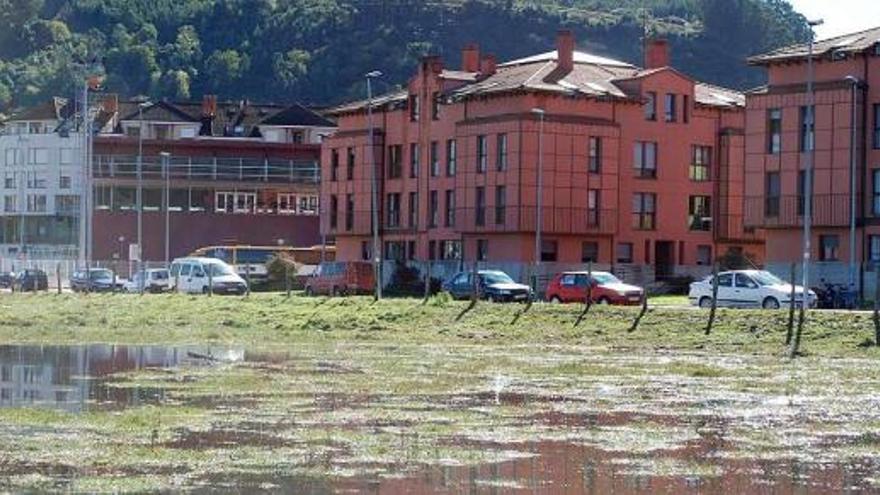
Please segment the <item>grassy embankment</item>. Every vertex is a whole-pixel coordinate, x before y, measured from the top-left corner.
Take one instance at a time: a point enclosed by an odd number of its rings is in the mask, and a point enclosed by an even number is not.
[[[369,298],[324,299],[267,294],[244,298],[187,296],[80,295],[11,295],[0,298],[0,341],[7,343],[204,343],[255,346],[274,344],[337,342],[487,344],[564,344],[650,350],[696,349],[727,353],[782,354],[788,312],[719,310],[712,336],[702,334],[709,314],[705,311],[664,306],[649,310],[637,332],[627,331],[639,308],[595,307],[579,327],[572,325],[583,306],[535,305],[530,312],[515,318],[524,306],[479,303],[472,311],[457,319],[468,303],[435,298],[423,305],[420,300],[392,299],[375,303]],[[828,357],[880,357],[880,350],[864,346],[874,337],[870,314],[816,313],[810,313],[802,347],[806,353]]]

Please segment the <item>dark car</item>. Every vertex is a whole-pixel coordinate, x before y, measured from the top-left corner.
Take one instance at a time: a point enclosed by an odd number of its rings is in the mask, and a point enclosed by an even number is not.
[[[15,275],[10,272],[0,272],[0,288],[7,288],[7,289],[12,287],[15,279]]]
[[[22,292],[35,291],[43,291],[48,290],[48,277],[45,271],[38,269],[25,269],[18,274],[14,280],[14,290]]]
[[[529,286],[515,282],[512,278],[502,271],[488,270],[483,270],[478,272],[477,276],[479,280],[478,293],[480,298],[498,302],[525,302],[531,297],[532,292]],[[472,297],[473,291],[473,272],[459,272],[443,284],[443,290],[447,292],[455,299],[466,299]]]
[[[113,272],[107,269],[94,268],[75,272],[71,277],[70,282],[71,290],[75,292],[109,292],[122,289],[123,285],[119,279],[114,280]]]

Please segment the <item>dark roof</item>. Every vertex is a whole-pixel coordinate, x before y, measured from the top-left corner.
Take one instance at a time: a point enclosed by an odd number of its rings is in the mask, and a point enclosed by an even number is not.
[[[835,53],[841,53],[848,54],[862,52],[871,49],[880,42],[880,26],[863,31],[839,36],[823,40],[815,41],[814,46],[814,57],[820,57]],[[749,58],[748,62],[753,65],[766,65],[770,63],[801,59],[806,60],[809,52],[809,43],[802,43],[781,48]]]
[[[9,120],[61,120],[67,118],[75,113],[74,105],[69,103],[66,98],[54,97],[34,107],[27,108],[13,115]]]
[[[667,67],[646,70],[628,63],[579,51],[575,51],[573,69],[568,72],[560,70],[557,60],[557,51],[545,53],[500,64],[495,73],[484,78],[472,81],[449,91],[445,96],[451,100],[513,92],[542,92],[599,97],[628,98],[639,98],[639,95],[632,95],[627,92],[626,81],[646,77],[661,71],[674,69]],[[721,107],[742,107],[746,103],[743,94],[737,91],[695,81],[695,101],[699,104]],[[386,106],[404,105],[408,97],[406,89],[379,96],[373,99],[374,109]],[[333,108],[328,113],[333,115],[364,110],[368,103],[365,99]]]
[[[171,122],[182,122],[187,123],[200,122],[199,118],[181,110],[178,106],[161,100],[154,102],[148,102],[142,111],[142,118],[146,121]],[[120,120],[131,121],[140,119],[141,115],[138,108],[138,102],[126,102],[120,105]]]
[[[335,123],[327,119],[315,112],[299,104],[294,104],[264,119],[261,123],[265,125],[278,126],[304,126],[327,127],[335,127]]]

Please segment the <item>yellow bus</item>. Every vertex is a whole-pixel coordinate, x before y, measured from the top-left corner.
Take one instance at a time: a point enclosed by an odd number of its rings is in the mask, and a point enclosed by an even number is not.
[[[267,263],[276,256],[283,256],[288,257],[306,266],[318,266],[322,261],[335,261],[335,246],[330,245],[326,246],[299,247],[281,246],[224,245],[226,246],[207,246],[195,250],[190,256],[195,257],[205,257],[219,259],[232,266],[240,276],[245,277],[249,275],[253,283],[265,282],[268,277]]]

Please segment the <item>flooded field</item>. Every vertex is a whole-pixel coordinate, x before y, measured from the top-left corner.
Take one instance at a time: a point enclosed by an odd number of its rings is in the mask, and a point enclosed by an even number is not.
[[[123,491],[161,490],[316,493],[376,492],[381,493],[795,493],[880,492],[880,365],[873,360],[807,358],[792,362],[769,356],[744,356],[675,352],[632,353],[585,346],[391,345],[330,343],[260,349],[210,346],[0,346],[0,490]]]

